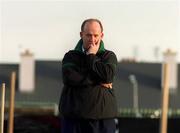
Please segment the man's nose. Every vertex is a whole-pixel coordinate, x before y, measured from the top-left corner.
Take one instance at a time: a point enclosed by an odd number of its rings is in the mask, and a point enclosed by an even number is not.
[[[95,40],[95,38],[92,34],[92,36],[90,36],[90,40],[93,41]]]

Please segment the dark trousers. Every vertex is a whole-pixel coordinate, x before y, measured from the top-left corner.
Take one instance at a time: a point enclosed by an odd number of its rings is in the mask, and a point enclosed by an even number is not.
[[[62,118],[61,121],[61,133],[115,133],[116,128],[115,121],[114,119],[104,119],[98,120],[76,119],[70,119]]]

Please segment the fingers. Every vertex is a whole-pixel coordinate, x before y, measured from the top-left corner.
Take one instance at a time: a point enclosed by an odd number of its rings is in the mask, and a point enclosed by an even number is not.
[[[112,83],[102,83],[101,86],[111,89],[112,89]]]
[[[92,44],[89,49],[88,48],[87,54],[96,54],[99,48],[99,46],[94,44]]]
[[[90,54],[96,54],[98,52],[101,40],[100,38],[98,41],[91,44],[87,51],[87,55]]]

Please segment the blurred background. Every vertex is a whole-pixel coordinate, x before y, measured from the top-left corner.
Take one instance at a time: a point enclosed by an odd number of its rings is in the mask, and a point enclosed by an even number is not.
[[[179,27],[180,13],[180,5],[178,0],[82,0],[16,0],[1,0],[0,5],[0,62],[19,62],[19,54],[25,49],[30,49],[35,55],[35,59],[52,60],[59,60],[63,58],[64,53],[71,49],[73,49],[79,38],[80,27],[83,20],[89,18],[97,18],[101,20],[104,26],[104,32],[105,36],[104,39],[106,48],[113,50],[117,54],[118,59],[135,57],[138,61],[155,62],[162,61],[162,52],[169,48],[176,52],[180,52],[179,38],[180,32]],[[179,57],[177,61],[180,61]]]

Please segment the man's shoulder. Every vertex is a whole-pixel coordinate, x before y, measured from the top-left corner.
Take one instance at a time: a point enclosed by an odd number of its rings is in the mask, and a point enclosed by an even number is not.
[[[68,50],[70,51],[66,52],[64,58],[80,58],[82,56],[82,52],[75,50]]]
[[[116,55],[113,51],[105,49],[104,54],[103,52],[103,56],[107,57],[108,56],[116,56]]]
[[[76,50],[68,50],[70,51],[66,52],[66,55],[69,54],[67,55],[72,54],[78,54],[80,52]]]
[[[106,49],[105,50],[106,53],[111,53],[115,54],[113,51]]]

